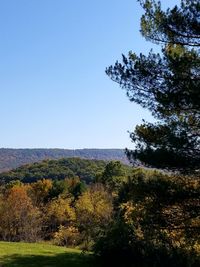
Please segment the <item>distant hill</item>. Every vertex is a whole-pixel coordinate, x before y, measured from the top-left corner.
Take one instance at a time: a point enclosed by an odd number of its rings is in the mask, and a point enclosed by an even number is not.
[[[128,162],[124,153],[124,149],[78,149],[74,150],[66,149],[12,149],[0,148],[0,173],[8,171],[16,168],[26,164],[37,162],[47,159],[55,159],[68,158],[77,157],[85,159],[106,160],[106,161],[113,160],[118,160],[124,163]]]
[[[98,173],[102,173],[106,165],[106,161],[98,160],[91,160],[76,158],[64,158],[57,160],[44,160],[40,162],[28,164],[22,166],[10,171],[1,173],[0,176],[0,183],[7,183],[14,180],[19,180],[25,183],[30,182],[28,183],[34,182],[38,180],[44,179],[61,180],[67,178],[71,178],[78,177],[82,180],[88,183],[92,182],[98,174]],[[125,164],[124,167],[126,169],[131,168]]]

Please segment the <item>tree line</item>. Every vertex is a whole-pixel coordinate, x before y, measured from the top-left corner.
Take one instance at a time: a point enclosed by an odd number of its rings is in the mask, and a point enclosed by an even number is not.
[[[77,158],[64,158],[57,160],[45,160],[41,162],[38,162],[30,164],[24,165],[16,169],[6,172],[0,174],[0,183],[8,182],[14,180],[19,180],[25,183],[35,182],[42,179],[50,179],[54,180],[55,179],[59,180],[67,178],[70,178],[78,176],[83,182],[89,183],[93,181],[98,172],[102,172],[106,164],[106,161],[96,160],[89,160]]]
[[[147,170],[139,168],[133,168],[130,172],[126,172],[123,165],[119,162],[108,162],[102,172],[98,174],[93,182],[87,185],[77,177],[60,180],[43,179],[32,183],[22,183],[19,179],[0,186],[0,216],[1,220],[0,229],[0,240],[20,242],[18,241],[35,242],[43,240],[52,242],[57,245],[71,247],[76,247],[94,252],[96,257],[100,257],[103,265],[112,264],[119,266],[198,266],[200,249],[199,244],[199,232],[200,187],[197,177],[189,176],[181,176],[160,172],[156,170]]]
[[[74,246],[81,246],[85,249],[90,249],[94,239],[98,234],[99,230],[104,228],[111,221],[113,213],[113,201],[112,192],[108,189],[106,185],[113,188],[118,188],[127,174],[123,165],[119,162],[109,162],[101,172],[97,172],[95,180],[88,185],[77,176],[60,180],[56,179],[43,179],[30,183],[24,183],[19,180],[13,180],[0,186],[0,216],[1,220],[0,229],[0,239],[6,241],[20,241],[35,242],[41,240],[51,240],[59,245]]]

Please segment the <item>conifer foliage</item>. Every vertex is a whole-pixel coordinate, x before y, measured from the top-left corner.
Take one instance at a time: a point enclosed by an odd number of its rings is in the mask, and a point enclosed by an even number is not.
[[[144,14],[141,19],[141,32],[145,39],[161,46],[161,53],[154,53],[152,49],[148,55],[141,54],[137,55],[131,51],[127,57],[123,55],[122,63],[116,61],[115,65],[107,68],[106,72],[111,79],[119,84],[124,89],[125,89],[130,100],[149,110],[157,120],[157,123],[152,123],[144,122],[136,127],[134,132],[129,135],[137,148],[133,151],[127,151],[130,160],[137,159],[150,166],[185,172],[191,172],[199,170],[200,164],[200,53],[200,2],[197,0],[192,1],[186,0],[182,0],[180,5],[170,9],[163,11],[160,2],[152,0],[140,1],[140,3],[144,10]]]

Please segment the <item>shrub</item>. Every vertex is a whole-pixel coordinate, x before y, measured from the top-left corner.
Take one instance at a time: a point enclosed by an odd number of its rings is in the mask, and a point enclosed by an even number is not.
[[[53,238],[54,244],[61,246],[64,246],[73,247],[79,244],[80,240],[80,235],[78,229],[73,226],[66,227],[62,226],[60,226],[58,231],[54,234],[54,240]]]

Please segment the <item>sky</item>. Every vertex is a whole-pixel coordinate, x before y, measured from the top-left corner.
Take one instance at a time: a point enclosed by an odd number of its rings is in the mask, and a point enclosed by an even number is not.
[[[9,148],[119,148],[132,147],[128,131],[133,131],[135,126],[144,120],[153,121],[150,113],[139,106],[129,101],[124,91],[105,74],[105,68],[121,59],[121,53],[126,55],[130,51],[146,53],[154,46],[142,37],[139,32],[142,10],[136,0],[20,0],[0,0],[0,110],[1,118],[0,147]],[[176,0],[168,0],[168,5],[173,5]]]

